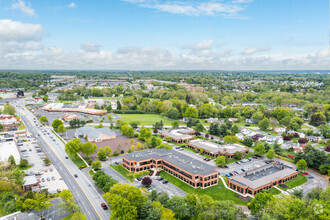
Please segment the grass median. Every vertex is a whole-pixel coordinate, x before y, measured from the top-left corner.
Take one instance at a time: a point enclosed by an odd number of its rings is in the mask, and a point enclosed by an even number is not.
[[[130,176],[127,174],[131,173],[125,169],[121,164],[117,164],[119,165],[110,165],[110,167],[117,171],[119,173],[124,177],[131,182],[133,182],[133,176]]]
[[[165,172],[161,172],[160,176],[167,180],[187,193],[193,193],[199,195],[208,195],[212,197],[213,199],[218,200],[230,200],[234,201],[235,204],[240,205],[247,205],[248,201],[244,201],[238,198],[239,195],[230,190],[226,189],[224,185],[220,179],[218,184],[214,186],[204,189],[198,188],[196,189],[185,183],[173,176]]]

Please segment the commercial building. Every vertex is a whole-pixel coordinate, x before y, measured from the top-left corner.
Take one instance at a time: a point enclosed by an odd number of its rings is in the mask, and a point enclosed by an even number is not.
[[[161,136],[164,137],[170,137],[172,141],[176,142],[177,143],[183,143],[193,139],[195,137],[191,136],[196,132],[193,129],[189,128],[179,128],[175,129],[172,129],[161,132]]]
[[[14,140],[14,136],[12,139],[3,139],[6,141],[0,142],[0,161],[5,162],[7,162],[9,157],[12,155],[14,155],[13,156],[17,165],[18,164],[20,163],[21,156],[16,143]]]
[[[210,141],[198,139],[196,140],[191,140],[187,145],[187,147],[200,150],[202,149],[204,150],[204,154],[206,154],[213,157],[217,157],[222,155],[226,155],[229,157],[227,158],[232,158],[236,152],[241,152],[243,155],[248,153],[248,149],[238,144],[231,144],[221,145]]]
[[[3,129],[6,130],[17,130],[19,126],[19,122],[20,122],[16,117],[9,115],[1,115],[0,118],[0,124],[4,125],[3,126]]]
[[[116,133],[112,131],[108,128],[107,127],[103,128],[94,128],[87,125],[84,125],[86,126],[77,129],[75,133],[75,137],[78,138],[87,138],[87,141],[92,142],[102,142],[102,141],[116,138]]]
[[[132,172],[140,172],[146,170],[152,170],[157,171],[162,170],[168,173],[195,188],[206,188],[218,184],[218,178],[219,180],[217,169],[198,160],[192,158],[186,155],[179,152],[173,150],[159,149],[151,149],[127,154],[123,156],[123,167]]]
[[[64,121],[70,121],[75,119],[79,119],[80,118],[76,115],[65,114],[60,118]]]
[[[247,171],[238,175],[227,178],[227,183],[230,188],[240,193],[244,194],[248,194],[253,196],[263,190],[271,189],[273,187],[284,183],[298,177],[298,172],[291,168],[287,167],[283,165],[279,165],[269,164],[271,165],[266,165],[262,167]]]
[[[66,108],[62,107],[65,105],[62,103],[51,103],[43,107],[43,110],[53,112],[76,112],[88,114],[95,115],[102,115],[107,114],[107,110],[88,109],[82,108]]]

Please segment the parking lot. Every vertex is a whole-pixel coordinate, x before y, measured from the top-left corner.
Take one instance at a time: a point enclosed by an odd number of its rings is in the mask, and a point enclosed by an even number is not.
[[[151,183],[152,190],[149,191],[155,190],[159,193],[163,192],[167,192],[170,197],[175,196],[185,196],[186,194],[186,192],[185,192],[176,186],[169,182],[165,183],[164,184],[161,180],[157,180],[157,177],[150,177],[152,180],[152,185]],[[139,181],[135,181],[132,185],[136,186],[136,187],[140,188],[144,185],[141,184],[141,180]]]
[[[41,189],[48,189],[50,194],[57,192],[58,189],[62,191],[64,189],[68,189],[68,188],[64,181],[58,172],[53,165],[46,166],[43,161],[46,156],[37,143],[33,141],[27,142],[22,142],[23,146],[20,146],[20,149],[25,156],[24,159],[27,159],[32,166],[30,169],[26,170],[26,175],[35,175],[40,182]]]

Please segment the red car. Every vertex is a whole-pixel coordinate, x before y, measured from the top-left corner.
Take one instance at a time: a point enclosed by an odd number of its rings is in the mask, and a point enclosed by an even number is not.
[[[104,210],[107,210],[108,208],[106,204],[104,203],[102,203],[101,206]]]
[[[60,193],[61,193],[61,189],[57,189],[57,192]]]
[[[50,172],[54,171],[52,170],[54,169],[49,169]]]
[[[212,159],[208,158],[207,157],[206,161],[210,161]]]
[[[43,171],[45,172],[49,171],[47,170],[47,169]]]
[[[310,173],[307,172],[305,172],[301,174],[305,175],[308,175]]]

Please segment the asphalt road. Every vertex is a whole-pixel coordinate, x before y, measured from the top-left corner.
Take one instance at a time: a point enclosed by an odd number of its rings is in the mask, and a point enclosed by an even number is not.
[[[64,150],[64,144],[50,131],[52,130],[42,127],[41,129],[45,129],[49,131],[51,135],[55,138],[55,141],[51,140],[48,134],[44,135],[38,127],[34,124],[33,119],[34,118],[33,114],[29,111],[22,105],[18,103],[17,111],[21,117],[28,129],[33,135],[39,134],[40,136],[37,140],[52,162],[66,183],[71,192],[72,192],[77,203],[82,208],[82,212],[87,215],[87,219],[110,219],[111,213],[107,210],[102,210],[101,204],[106,202],[94,187],[92,183],[86,177],[77,167],[70,159],[65,159],[66,154]],[[78,178],[74,178],[73,174],[78,174]]]

